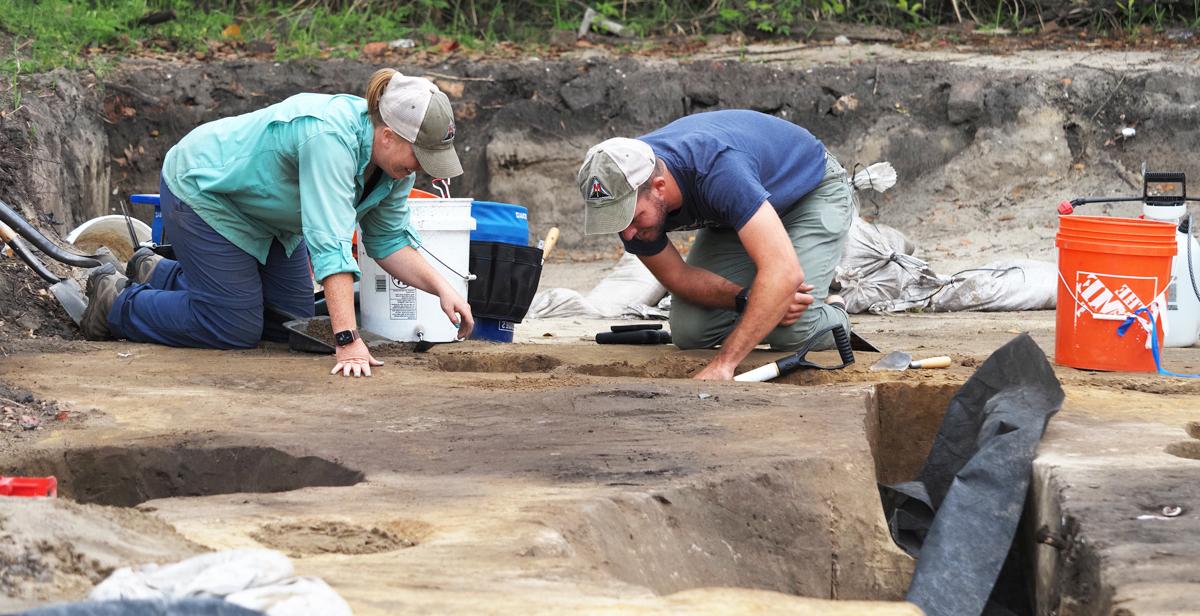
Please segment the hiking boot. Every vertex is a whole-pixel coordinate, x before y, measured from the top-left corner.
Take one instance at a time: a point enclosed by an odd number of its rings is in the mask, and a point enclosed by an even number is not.
[[[116,271],[114,264],[105,264],[90,271],[86,283],[86,293],[88,304],[80,320],[79,328],[88,340],[103,340],[112,338],[107,320],[107,316],[116,298],[128,286],[128,279]]]
[[[159,262],[163,260],[163,257],[156,254],[149,247],[143,247],[135,251],[128,261],[125,270],[125,276],[134,283],[142,284],[147,282]]]

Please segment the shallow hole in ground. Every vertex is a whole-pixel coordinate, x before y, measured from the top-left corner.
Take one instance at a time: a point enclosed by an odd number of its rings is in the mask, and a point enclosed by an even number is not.
[[[131,507],[152,499],[238,493],[272,493],[319,486],[350,486],[363,481],[363,473],[335,462],[312,456],[297,457],[274,448],[249,446],[206,448],[132,446],[73,449],[8,465],[26,475],[54,475],[58,477],[60,495],[84,503]]]
[[[449,372],[527,373],[548,372],[561,365],[562,361],[557,358],[542,354],[491,354],[466,352],[438,355],[431,358],[431,369]]]
[[[657,358],[644,363],[634,364],[624,361],[607,364],[588,364],[579,366],[574,370],[580,374],[595,376],[630,377],[643,378],[667,378],[686,379],[698,372],[708,363],[707,359],[686,357],[676,354]]]
[[[267,547],[283,551],[294,557],[323,554],[369,554],[393,551],[416,546],[430,533],[430,525],[414,520],[397,519],[369,527],[339,521],[321,520],[309,520],[265,525],[250,536]]]

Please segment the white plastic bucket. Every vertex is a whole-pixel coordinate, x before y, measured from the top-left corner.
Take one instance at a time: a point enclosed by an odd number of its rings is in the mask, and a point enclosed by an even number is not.
[[[66,237],[66,241],[82,252],[90,254],[102,246],[108,247],[116,258],[122,262],[127,261],[137,247],[131,245],[129,228],[124,215],[107,215],[88,220],[71,231]],[[134,217],[130,219],[139,243],[150,241],[152,233],[150,226]]]
[[[389,275],[360,248],[359,265],[362,275],[360,283],[360,307],[363,328],[392,340],[407,341],[451,342],[457,338],[457,329],[442,310],[439,298],[406,285]],[[472,198],[420,199],[410,198],[407,203],[411,209],[411,221],[423,243],[417,250],[435,270],[465,299],[467,295],[467,281],[461,277],[468,274],[470,234],[477,224],[470,214]]]

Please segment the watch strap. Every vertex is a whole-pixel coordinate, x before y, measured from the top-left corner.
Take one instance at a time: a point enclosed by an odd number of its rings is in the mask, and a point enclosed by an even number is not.
[[[334,334],[334,340],[337,346],[346,346],[360,338],[356,329],[351,329],[338,332]]]
[[[735,295],[735,309],[737,313],[743,313],[748,305],[748,300],[750,291],[750,287],[744,287]]]

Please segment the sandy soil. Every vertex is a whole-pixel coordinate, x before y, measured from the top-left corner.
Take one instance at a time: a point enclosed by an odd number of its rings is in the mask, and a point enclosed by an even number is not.
[[[83,429],[41,430],[38,444],[5,455],[3,469],[85,466],[133,470],[65,473],[64,495],[106,496],[72,482],[132,482],[154,499],[120,514],[171,525],[187,540],[211,549],[267,545],[293,555],[301,573],[324,577],[363,615],[409,610],[549,613],[567,610],[670,612],[704,595],[704,612],[909,613],[903,604],[827,604],[792,597],[895,599],[901,596],[911,564],[887,539],[874,488],[875,476],[901,480],[918,469],[948,396],[993,349],[1023,330],[1052,350],[1053,312],[1016,314],[903,315],[856,318],[856,331],[885,349],[954,357],[950,369],[880,374],[867,369],[878,355],[863,353],[848,370],[798,374],[772,384],[697,383],[684,379],[712,354],[661,347],[599,347],[585,338],[609,323],[583,320],[528,321],[518,328],[519,344],[464,343],[438,346],[426,354],[392,348],[375,378],[352,380],[327,377],[328,358],[293,354],[274,346],[243,352],[181,350],[126,343],[88,343],[70,353],[16,353],[0,365],[0,379],[62,401],[84,417]],[[1095,373],[1060,367],[1069,405],[1051,424],[1041,469],[1062,483],[1103,458],[1137,478],[1145,495],[1197,473],[1187,430],[1200,384],[1152,375]],[[289,452],[270,466],[286,476],[313,477],[294,460],[322,459],[364,472],[362,484],[275,492],[264,475],[223,465],[229,495],[213,484],[160,485],[136,477],[179,473],[179,457],[155,451],[251,451],[265,447]],[[55,584],[39,578],[13,581],[11,605],[80,597],[98,573]],[[121,554],[122,563],[179,556],[168,526],[130,540],[141,552]],[[871,436],[865,395],[889,383],[890,434]],[[1116,556],[1108,566],[1126,574],[1135,606],[1175,595],[1137,586],[1139,568]],[[1181,370],[1200,366],[1200,349],[1168,350],[1169,365]],[[1093,477],[1089,485],[1120,511],[1125,498]],[[1171,558],[1191,558],[1198,545],[1176,536]],[[1187,570],[1157,562],[1154,573],[1172,580]],[[744,365],[749,368],[778,355],[758,350]],[[1118,536],[1127,547],[1145,540],[1135,529]],[[89,507],[97,525],[117,510]],[[61,534],[43,552],[80,541]],[[84,523],[71,530],[100,540]],[[106,446],[104,458],[86,451]],[[761,590],[715,590],[718,585]],[[1091,426],[1080,440],[1077,425]]]

